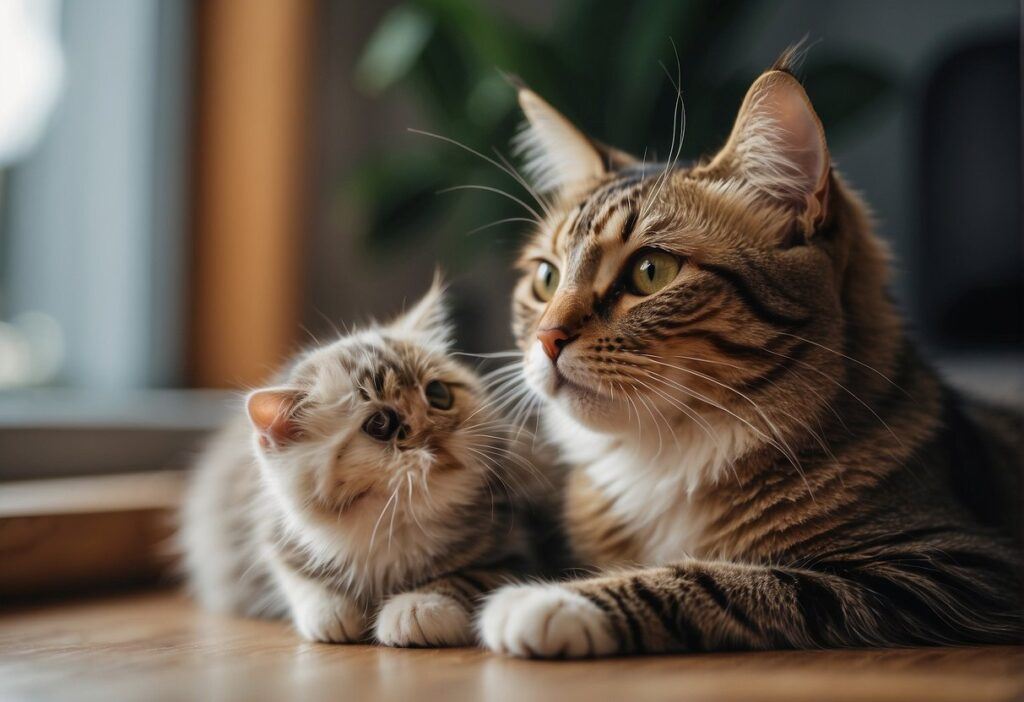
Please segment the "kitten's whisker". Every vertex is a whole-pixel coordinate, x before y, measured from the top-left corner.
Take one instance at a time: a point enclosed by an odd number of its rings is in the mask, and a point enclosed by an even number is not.
[[[400,496],[395,502],[391,515],[388,532],[387,550],[390,554],[391,548],[394,524],[401,500]],[[398,484],[395,489],[397,495],[402,485]]]
[[[433,500],[432,494],[430,492],[426,472],[420,472],[420,482],[422,487],[422,491],[428,502],[432,510],[436,510],[436,505]]]
[[[536,407],[535,400],[540,400],[524,385],[524,390],[519,399],[510,412],[510,418],[512,425],[518,427],[512,441],[517,441],[524,430],[529,431],[526,427],[526,424],[529,420]]]
[[[488,359],[495,358],[499,358],[518,357],[522,356],[522,352],[515,350],[505,350],[507,351],[502,351],[483,353],[474,353],[458,351],[451,352],[451,355],[456,356],[463,356]]]
[[[505,391],[509,388],[514,387],[519,382],[522,371],[521,367],[515,366],[491,373],[484,377],[483,381],[483,385],[487,390],[489,395],[493,396]]]
[[[500,413],[505,410],[506,407],[518,400],[522,393],[528,393],[528,389],[524,386],[521,390],[517,390],[515,393],[511,394],[505,399],[499,402],[493,409],[496,413]]]
[[[380,524],[388,508],[388,507],[395,498],[397,494],[397,486],[391,495],[391,496],[382,509],[376,521],[369,541],[368,552],[372,552],[375,540],[375,537]]]
[[[493,451],[488,454],[496,457],[496,460],[507,461],[511,463],[536,478],[541,479],[544,483],[549,483],[548,477],[538,468],[526,458],[506,449],[497,449],[496,453]]]
[[[478,457],[484,467],[502,486],[510,496],[514,494],[519,495],[515,490],[513,486],[506,481],[506,476],[502,475],[501,467],[495,458],[474,447],[465,446],[466,449]]]
[[[409,504],[409,513],[411,517],[423,534],[427,534],[427,531],[417,517],[415,507],[417,502],[414,500],[413,483],[412,474],[407,472],[406,475],[406,480],[408,488]]]

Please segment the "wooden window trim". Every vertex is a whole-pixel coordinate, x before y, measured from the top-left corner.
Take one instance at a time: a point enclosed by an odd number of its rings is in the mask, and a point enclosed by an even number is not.
[[[314,11],[313,0],[203,0],[196,8],[196,86],[193,173],[194,222],[189,379],[197,387],[241,387],[262,383],[293,348],[299,326],[305,158]]]

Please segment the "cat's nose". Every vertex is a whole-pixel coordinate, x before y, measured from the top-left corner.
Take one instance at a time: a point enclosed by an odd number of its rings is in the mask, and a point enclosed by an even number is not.
[[[547,356],[551,359],[555,363],[563,348],[576,339],[579,335],[571,335],[562,327],[554,327],[537,331],[537,338],[541,343]]]

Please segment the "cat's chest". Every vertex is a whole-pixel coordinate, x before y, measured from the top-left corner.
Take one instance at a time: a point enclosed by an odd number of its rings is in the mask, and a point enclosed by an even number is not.
[[[628,475],[633,466],[623,465],[613,469],[603,462],[579,467],[570,481],[566,502],[566,517],[570,539],[577,556],[589,565],[606,566],[630,564],[654,565],[672,562],[688,556],[701,556],[704,552],[707,518],[706,511],[688,495],[685,488],[671,481],[661,481]]]
[[[606,566],[630,564],[653,565],[674,562],[687,557],[705,557],[724,554],[731,549],[714,537],[714,525],[721,516],[724,502],[714,498],[707,486],[719,483],[736,455],[746,448],[741,435],[731,444],[736,452],[720,453],[723,442],[703,443],[693,435],[670,449],[663,445],[660,450],[646,451],[625,443],[591,436],[586,441],[563,444],[566,455],[576,466],[568,485],[565,506],[565,516],[570,539],[577,556],[588,565]]]

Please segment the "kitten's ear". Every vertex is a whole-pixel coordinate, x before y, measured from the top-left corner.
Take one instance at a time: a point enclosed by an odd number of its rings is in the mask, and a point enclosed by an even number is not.
[[[429,290],[417,303],[392,323],[392,328],[413,334],[429,344],[447,349],[453,344],[453,330],[450,323],[445,298],[445,286],[440,271],[435,271],[434,279]]]
[[[270,388],[254,391],[248,396],[246,406],[251,423],[259,435],[261,445],[267,448],[284,446],[299,437],[301,430],[294,416],[294,411],[302,395],[300,391],[288,388]]]
[[[621,151],[604,145],[588,137],[559,112],[529,88],[521,85],[518,89],[518,100],[527,121],[514,143],[514,149],[525,161],[524,169],[538,190],[542,192],[558,191],[587,181],[636,162],[635,158]]]
[[[711,164],[712,169],[722,164],[769,196],[793,207],[798,213],[806,234],[811,234],[825,218],[831,163],[822,125],[799,81],[786,70],[770,70],[761,76],[748,91],[727,144]]]

